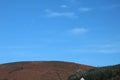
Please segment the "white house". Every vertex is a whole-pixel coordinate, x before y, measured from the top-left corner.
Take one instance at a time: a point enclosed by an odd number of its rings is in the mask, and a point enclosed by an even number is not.
[[[79,79],[81,80],[86,80],[83,78],[83,77]]]

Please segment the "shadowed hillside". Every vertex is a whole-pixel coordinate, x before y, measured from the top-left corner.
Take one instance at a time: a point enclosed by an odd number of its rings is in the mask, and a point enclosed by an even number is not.
[[[0,67],[0,80],[67,80],[68,76],[73,73],[77,70],[79,70],[79,69],[83,71],[89,70],[95,67],[84,65],[73,63],[68,62],[52,61],[44,61],[42,62],[17,62],[13,63],[1,64]]]
[[[77,71],[77,72],[73,74],[68,77],[68,80],[81,80],[79,79],[84,78],[86,80],[120,80],[120,63],[119,65],[109,66],[104,67],[100,67],[88,70],[89,71],[83,71],[85,72],[81,71]]]

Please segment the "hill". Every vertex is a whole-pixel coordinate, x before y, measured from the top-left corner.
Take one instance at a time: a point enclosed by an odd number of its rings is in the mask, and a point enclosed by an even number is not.
[[[75,72],[76,71],[80,69],[81,70],[84,72],[84,71],[89,70],[95,67],[85,65],[79,64],[68,62],[52,61],[43,61],[39,62],[39,61],[37,62],[18,62],[3,64],[0,65],[0,80],[67,80],[68,76]]]
[[[73,74],[68,77],[68,80],[81,80],[79,79],[84,78],[86,80],[120,80],[120,64],[112,66],[100,67],[96,68],[88,70],[89,71],[80,72],[82,71],[77,71],[77,72]]]

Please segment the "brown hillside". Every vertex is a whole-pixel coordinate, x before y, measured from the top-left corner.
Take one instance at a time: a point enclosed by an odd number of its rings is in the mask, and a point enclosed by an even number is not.
[[[89,66],[73,63],[68,62],[52,61],[45,61],[43,62],[18,62],[5,64],[1,64],[0,67],[0,80],[67,80],[67,77],[73,73],[80,69],[83,70],[88,70],[94,67],[90,66]]]

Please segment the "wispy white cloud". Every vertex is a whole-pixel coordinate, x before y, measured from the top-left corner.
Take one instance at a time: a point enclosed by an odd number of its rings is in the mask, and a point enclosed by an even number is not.
[[[75,13],[71,12],[53,12],[49,14],[48,15],[48,16],[53,17],[61,16],[68,17],[76,17]]]
[[[96,45],[98,44],[94,45],[87,45],[81,46],[78,48],[71,49],[69,50],[73,53],[84,53],[91,54],[89,53],[100,54],[113,54],[120,53],[120,47],[118,45],[108,44],[110,45],[106,45],[102,44],[104,45],[98,45],[100,44]]]
[[[69,0],[71,3],[76,2],[78,1],[76,0]]]
[[[78,10],[81,12],[87,12],[92,10],[92,8],[82,7],[81,6]]]
[[[51,17],[66,17],[77,18],[78,16],[73,12],[55,12],[48,9],[46,9],[45,12],[46,12],[46,16]]]
[[[120,3],[119,6],[117,3],[116,5],[112,5],[109,7],[114,8],[119,8],[120,7]]]
[[[88,29],[84,28],[72,28],[74,29],[70,30],[71,33],[76,35],[81,34],[88,32]]]
[[[69,6],[65,5],[61,5],[60,7],[63,8],[67,8]]]
[[[120,50],[116,49],[99,49],[93,48],[95,49],[91,48],[78,48],[80,49],[76,48],[78,49],[73,49],[67,50],[73,53],[81,53],[85,54],[84,53],[89,54],[93,53],[92,54],[94,53],[95,54],[113,54],[120,53]]]
[[[92,8],[86,7],[82,7],[78,8],[78,11],[83,12],[87,12],[95,10],[111,10],[115,9],[120,8],[120,4],[112,4],[114,5],[102,6]]]
[[[26,46],[22,45],[24,46],[0,46],[0,49],[28,49],[35,48],[35,46],[32,46],[28,45],[30,46]]]
[[[116,53],[120,52],[119,50],[113,49],[100,49],[102,50],[97,50],[96,53],[110,53],[108,54],[112,53]]]
[[[118,4],[112,4],[114,5],[105,6],[101,6],[100,9],[113,9],[120,8],[120,5]]]
[[[119,50],[120,47],[118,45],[114,44],[105,44],[103,45],[99,45],[97,52],[100,53],[116,53],[120,52],[120,48]]]

